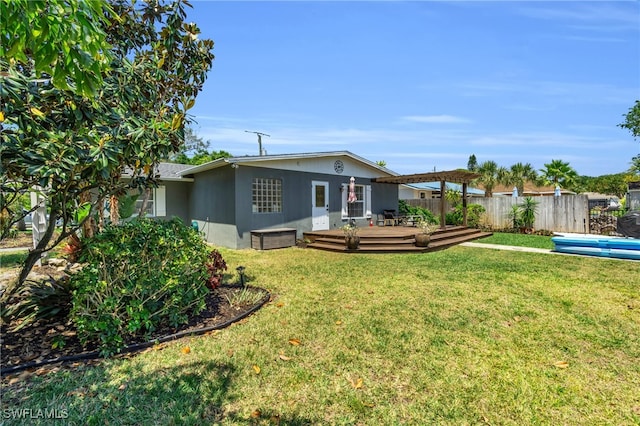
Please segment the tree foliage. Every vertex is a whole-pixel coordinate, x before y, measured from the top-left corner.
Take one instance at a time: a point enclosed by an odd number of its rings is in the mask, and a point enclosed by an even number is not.
[[[195,133],[191,126],[185,127],[184,145],[180,152],[170,158],[170,161],[182,164],[188,164],[197,165],[206,163],[221,158],[228,158],[233,156],[228,152],[223,150],[217,151],[213,150],[209,151],[210,145],[210,141],[205,141]]]
[[[510,167],[505,173],[503,173],[500,179],[501,183],[508,185],[513,185],[517,188],[519,195],[524,194],[524,184],[528,181],[535,181],[537,178],[537,173],[531,164],[518,162]]]
[[[0,2],[0,16],[2,20],[3,30],[0,34],[0,56],[9,62],[14,70],[29,69],[34,71],[27,76],[33,79],[50,78],[53,86],[59,89],[71,91],[78,95],[92,97],[103,83],[103,74],[110,68],[111,54],[105,27],[109,19],[117,18],[109,4],[103,1],[69,0],[64,1],[46,0],[12,0]],[[2,72],[9,71],[3,66]]]
[[[79,59],[73,63],[96,82],[103,81],[91,98],[84,96],[86,90],[67,90],[45,69],[36,66],[48,52],[31,48],[27,43],[11,49],[12,55],[0,58],[0,94],[2,98],[2,145],[0,149],[0,164],[3,205],[38,186],[50,210],[47,229],[39,245],[30,254],[20,276],[21,283],[37,259],[77,229],[73,219],[80,207],[95,213],[107,197],[124,193],[128,187],[146,188],[157,184],[154,170],[158,162],[179,151],[184,141],[184,126],[188,119],[186,113],[193,106],[213,61],[213,41],[198,39],[199,29],[195,24],[185,22],[187,1],[137,3],[121,0],[111,0],[109,8],[86,9],[84,15],[69,14],[64,25],[45,14],[31,13],[34,28],[42,28],[45,20],[50,27],[42,42],[59,37],[68,25],[79,27],[89,36],[103,32],[109,46],[110,68],[107,72]],[[54,240],[52,236],[58,218],[63,222],[61,236]],[[67,72],[66,83],[72,88],[76,71],[71,67]],[[63,0],[51,0],[46,5],[74,4]],[[120,178],[125,171],[130,178],[125,182]],[[18,219],[14,215],[8,226]]]
[[[619,173],[597,176],[598,177],[580,176],[578,179],[578,184],[581,190],[588,192],[593,192],[610,195],[615,195],[622,198],[626,193],[628,188],[628,182],[633,180],[633,175],[629,173]]]
[[[477,160],[475,154],[471,154],[468,160],[467,169],[468,170],[473,172],[478,170],[478,165]]]
[[[623,123],[619,124],[619,127],[629,130],[634,137],[640,137],[640,100],[636,100],[635,105],[629,109],[627,113],[622,116],[626,119]]]
[[[547,185],[559,186],[566,189],[571,189],[575,187],[578,176],[577,172],[568,163],[561,160],[553,160],[549,163],[544,163],[545,168],[540,170],[541,174],[540,179],[542,184]]]
[[[498,166],[496,162],[490,160],[482,163],[476,168],[475,172],[479,173],[480,177],[473,181],[475,185],[479,184],[483,186],[485,190],[485,197],[492,197],[493,193],[493,188],[500,183],[501,176],[504,174],[504,169]]]
[[[628,113],[624,115],[625,121],[618,125],[622,128],[629,130],[634,137],[635,138],[640,137],[640,100],[637,100],[634,106],[629,109]],[[631,158],[631,163],[629,171],[634,174],[640,174],[640,154],[639,154]]]

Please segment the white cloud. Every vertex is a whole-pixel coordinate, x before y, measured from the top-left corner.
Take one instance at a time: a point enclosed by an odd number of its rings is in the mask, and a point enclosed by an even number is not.
[[[575,2],[579,4],[572,4],[570,8],[556,7],[551,8],[547,7],[526,7],[520,8],[519,13],[534,18],[550,20],[558,20],[566,22],[575,22],[586,23],[594,30],[603,30],[610,31],[612,27],[621,30],[629,29],[637,32],[638,16],[637,5],[632,2]]]
[[[414,115],[412,116],[406,116],[402,117],[403,120],[422,123],[444,124],[455,123],[469,123],[470,120],[460,117],[449,115],[436,115],[418,116]]]

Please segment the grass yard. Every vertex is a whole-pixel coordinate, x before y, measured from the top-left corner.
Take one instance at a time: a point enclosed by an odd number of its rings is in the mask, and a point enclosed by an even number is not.
[[[535,235],[531,235],[515,233],[504,233],[496,232],[488,237],[479,239],[474,241],[480,243],[516,246],[538,248],[551,250],[555,248],[550,236]]]
[[[456,247],[435,253],[391,255],[350,255],[295,248],[267,251],[221,249],[230,271],[244,264],[250,283],[271,290],[274,300],[246,320],[211,335],[188,338],[129,358],[107,360],[98,365],[33,377],[3,389],[3,414],[12,409],[64,410],[64,424],[225,425],[267,424],[396,425],[400,424],[585,425],[640,425],[640,263],[604,259]],[[50,424],[48,420],[34,419],[29,424]],[[20,424],[9,419],[4,424]]]

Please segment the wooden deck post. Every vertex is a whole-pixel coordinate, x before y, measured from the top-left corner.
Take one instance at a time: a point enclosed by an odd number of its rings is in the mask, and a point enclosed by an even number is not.
[[[463,215],[463,226],[467,227],[467,183],[463,181],[462,186],[462,195]]]
[[[442,229],[446,229],[446,204],[445,193],[446,189],[445,180],[440,180],[440,194],[441,198],[440,207],[440,228]]]

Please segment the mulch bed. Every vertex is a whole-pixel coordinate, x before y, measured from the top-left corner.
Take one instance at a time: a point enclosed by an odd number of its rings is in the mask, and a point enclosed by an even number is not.
[[[78,339],[74,325],[69,321],[65,320],[59,321],[38,321],[23,328],[16,332],[11,329],[16,324],[7,324],[0,326],[1,339],[0,364],[3,369],[30,363],[41,363],[48,360],[79,355],[85,355],[98,350],[97,345],[83,347]],[[140,344],[152,341],[183,332],[192,332],[196,333],[200,330],[223,325],[258,307],[261,303],[231,306],[228,301],[227,297],[231,298],[234,293],[242,291],[242,287],[236,286],[222,286],[208,294],[206,301],[206,309],[198,315],[191,318],[187,324],[177,328],[165,327],[154,331],[149,338],[141,338],[126,342],[127,345]],[[64,346],[54,348],[54,343],[60,336],[64,337]],[[246,287],[251,291],[261,292],[265,297],[269,294],[263,289],[252,287]],[[3,382],[10,378],[8,374],[2,376]],[[68,363],[69,367],[79,363]]]

